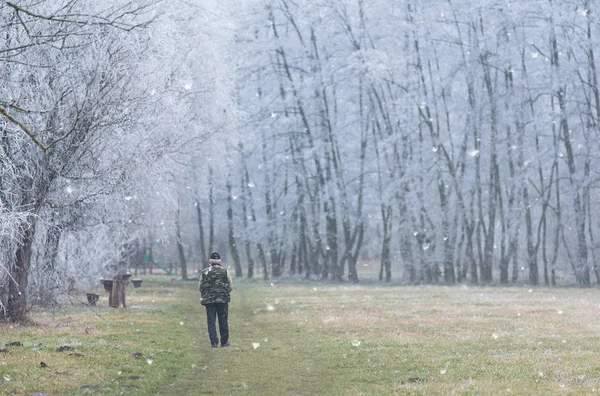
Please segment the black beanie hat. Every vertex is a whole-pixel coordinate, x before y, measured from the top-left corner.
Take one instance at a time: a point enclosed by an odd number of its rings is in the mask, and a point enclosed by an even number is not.
[[[215,252],[213,252],[210,257],[210,259],[219,260],[220,260],[220,256],[219,253]]]

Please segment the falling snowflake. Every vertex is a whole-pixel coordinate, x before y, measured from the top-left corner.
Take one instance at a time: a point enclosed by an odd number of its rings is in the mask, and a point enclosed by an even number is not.
[[[252,342],[252,345],[253,349],[256,349],[260,347],[260,343],[256,342]]]
[[[184,322],[180,322],[180,325],[183,326],[184,324]]]
[[[560,316],[561,314],[562,316],[563,312],[562,310],[558,310],[557,312]]]
[[[269,304],[268,306],[267,304],[267,311],[274,311],[275,309],[275,307],[274,306]]]
[[[440,375],[441,373],[442,375],[446,373],[447,370],[445,369],[441,369],[440,371]]]
[[[480,153],[480,151],[478,150],[473,150],[469,152],[469,155],[472,157],[478,157]]]
[[[152,359],[147,359],[147,361],[148,365],[152,365],[153,361]]]
[[[499,336],[495,333],[493,333],[492,336],[494,339],[498,339]]]

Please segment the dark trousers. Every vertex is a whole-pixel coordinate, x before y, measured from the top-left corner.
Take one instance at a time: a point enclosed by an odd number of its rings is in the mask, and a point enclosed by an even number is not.
[[[211,345],[218,345],[219,341],[216,329],[216,317],[218,317],[219,329],[221,340],[221,345],[227,344],[229,340],[228,317],[228,303],[213,303],[205,305],[206,309],[208,329]]]

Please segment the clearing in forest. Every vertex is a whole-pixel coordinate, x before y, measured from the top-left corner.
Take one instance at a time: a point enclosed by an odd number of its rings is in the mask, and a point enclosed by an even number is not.
[[[29,395],[40,391],[47,395],[61,394],[245,394],[268,395],[295,394],[447,394],[451,393],[504,394],[592,393],[600,390],[600,297],[595,289],[556,288],[529,288],[354,285],[287,281],[268,283],[249,281],[237,281],[230,306],[231,347],[211,349],[207,334],[204,309],[200,306],[195,283],[152,279],[147,277],[141,289],[129,289],[129,309],[109,309],[104,294],[94,311],[75,302],[59,310],[34,311],[29,326],[2,325],[0,340],[0,393]]]

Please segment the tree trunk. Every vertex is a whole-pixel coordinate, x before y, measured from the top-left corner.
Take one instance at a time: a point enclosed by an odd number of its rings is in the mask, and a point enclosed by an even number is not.
[[[32,254],[32,248],[34,240],[36,224],[36,218],[33,216],[28,216],[27,221],[20,224],[22,239],[16,251],[14,262],[8,268],[10,273],[8,297],[3,315],[5,319],[11,322],[24,322],[27,318],[28,309],[27,300],[27,290],[28,278]]]
[[[177,214],[177,218],[175,226],[176,230],[176,240],[179,258],[181,273],[182,280],[188,280],[187,269],[187,265],[185,255],[184,246],[181,237],[181,230],[179,217],[180,217],[178,209]]]
[[[381,264],[379,276],[379,280],[382,282],[383,278],[384,269],[385,271],[385,281],[390,282],[392,274],[391,269],[391,261],[390,254],[391,244],[392,224],[391,220],[392,216],[392,209],[391,205],[383,206],[383,204],[381,209],[382,213],[383,239],[382,245]]]
[[[198,219],[199,235],[199,241],[200,255],[203,269],[208,266],[208,254],[206,250],[205,243],[204,230],[202,212],[200,201],[196,199],[196,206]]]
[[[338,255],[338,242],[337,223],[335,213],[335,207],[333,201],[331,201],[329,206],[326,202],[324,207],[326,218],[327,240],[326,257],[326,261],[323,268],[328,268],[329,271],[333,280],[338,282],[342,280],[342,274],[339,268]],[[323,274],[326,279],[328,274],[325,271]]]
[[[229,237],[229,242],[230,248],[234,262],[235,272],[235,277],[241,277],[243,276],[241,264],[236,242],[234,229],[233,212],[233,207],[232,203],[233,201],[231,184],[228,180],[227,185],[228,196],[227,198],[228,204],[227,215],[228,219]]]
[[[576,278],[580,285],[585,286],[590,286],[590,268],[588,260],[588,251],[585,232],[585,210],[583,205],[579,183],[575,180],[576,176],[576,171],[575,156],[572,148],[569,125],[566,115],[566,110],[565,91],[561,89],[556,93],[561,111],[561,121],[560,121],[562,136],[562,140],[565,147],[568,167],[570,176],[571,188],[573,196],[573,209],[575,213],[575,227],[577,235],[577,240],[578,246],[577,265],[575,271]]]
[[[214,246],[214,236],[215,228],[214,224],[215,220],[215,210],[214,193],[214,189],[213,170],[211,166],[209,169],[209,233],[208,254],[212,254]]]
[[[259,259],[262,264],[263,274],[263,279],[265,280],[269,280],[269,274],[267,261],[262,244],[258,242],[257,247],[259,255]]]
[[[249,236],[248,207],[251,197],[247,190],[249,181],[248,171],[243,150],[243,144],[240,142],[240,154],[242,157],[242,170],[241,181],[242,203],[242,208],[243,222],[245,237],[245,249],[247,264],[247,278],[253,278],[254,272],[254,261],[252,255],[251,242]]]

